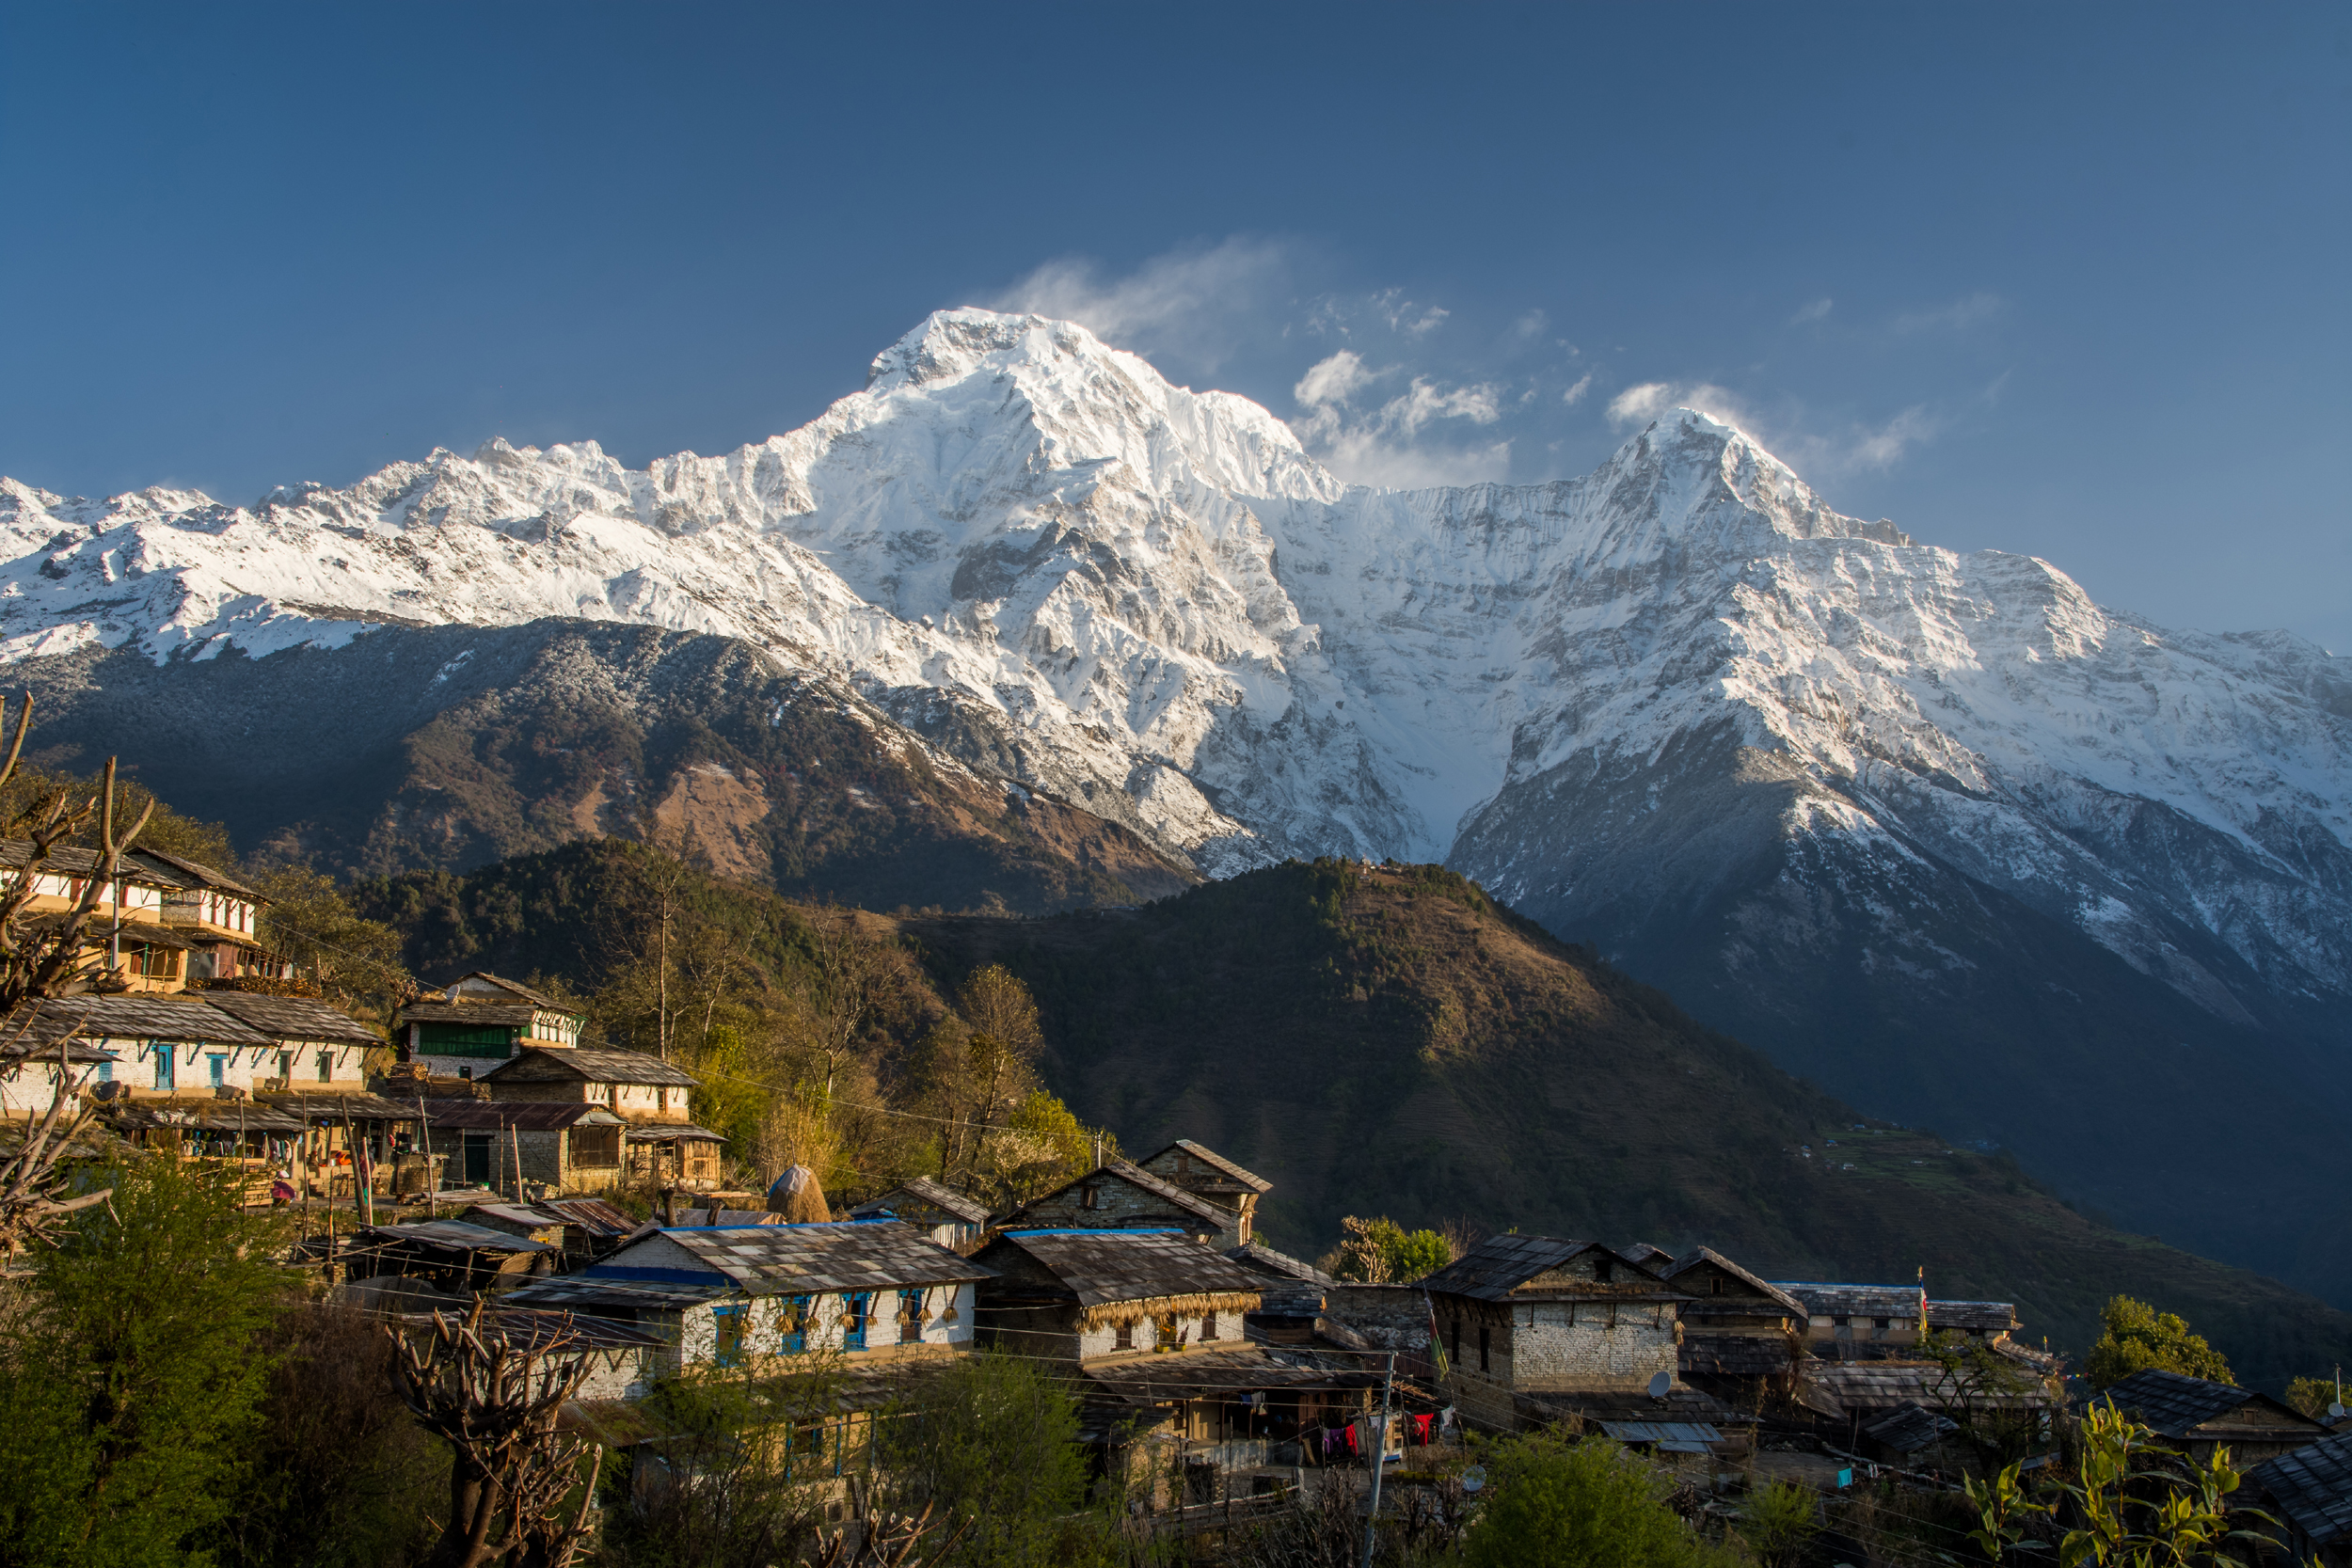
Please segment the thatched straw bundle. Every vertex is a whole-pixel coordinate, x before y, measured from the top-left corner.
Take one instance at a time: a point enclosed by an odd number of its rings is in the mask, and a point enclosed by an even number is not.
[[[1079,1321],[1083,1330],[1105,1325],[1118,1326],[1153,1321],[1165,1316],[1194,1317],[1213,1311],[1241,1313],[1258,1308],[1263,1298],[1258,1292],[1220,1292],[1186,1294],[1103,1303],[1085,1308]]]
[[[768,1194],[768,1205],[771,1212],[781,1214],[786,1223],[828,1223],[833,1217],[817,1177],[805,1164],[795,1164],[785,1171],[771,1187]]]

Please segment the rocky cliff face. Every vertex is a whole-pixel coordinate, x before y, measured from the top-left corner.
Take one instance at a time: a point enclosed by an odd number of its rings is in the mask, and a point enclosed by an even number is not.
[[[2234,1137],[2279,1137],[2261,1105],[2343,1107],[2352,1053],[2352,666],[2291,637],[2171,632],[2099,607],[2049,563],[1992,552],[1965,557],[1836,513],[1743,434],[1684,411],[1650,426],[1590,476],[1544,485],[1388,493],[1341,485],[1254,404],[1180,388],[1070,324],[958,310],[935,315],[876,360],[868,386],[803,429],[716,458],[684,454],[632,471],[590,445],[433,454],[340,489],[296,485],[244,509],[160,490],[88,502],[0,483],[0,649],[32,668],[101,648],[167,670],[363,652],[400,626],[511,626],[553,616],[720,635],[854,699],[909,753],[1076,805],[1210,876],[1304,852],[1449,861],[1548,925],[1677,989],[1694,1009],[1879,1110],[2017,1147],[2120,1212],[2158,1212],[2142,1176],[2176,1157],[2224,1093]],[[2285,1260],[2229,1225],[2252,1178],[2201,1176],[2194,1223],[2307,1279],[2352,1261]],[[2077,1135],[2102,1085],[2124,1089],[2095,1152]]]

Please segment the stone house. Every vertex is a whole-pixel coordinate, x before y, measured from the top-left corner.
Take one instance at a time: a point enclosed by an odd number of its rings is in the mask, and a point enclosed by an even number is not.
[[[963,1252],[977,1244],[987,1230],[991,1212],[983,1203],[927,1177],[917,1177],[849,1211],[852,1219],[893,1218],[914,1226],[936,1244]]]
[[[1134,1479],[1153,1463],[1163,1463],[1175,1497],[1209,1501],[1237,1475],[1268,1465],[1298,1464],[1301,1433],[1341,1428],[1360,1416],[1380,1375],[1348,1357],[1250,1342],[1244,1322],[1261,1305],[1265,1278],[1178,1229],[1089,1228],[1004,1231],[974,1257],[993,1272],[978,1292],[983,1343],[1060,1364],[1082,1379],[1083,1433],[1103,1469]]]
[[[578,1047],[584,1015],[559,1005],[534,990],[485,972],[473,972],[452,983],[443,992],[407,1005],[394,1017],[393,1035],[402,1063],[430,1077],[470,1078],[485,1075],[496,1066],[531,1049]]]
[[[683,1069],[644,1053],[622,1050],[529,1045],[477,1077],[494,1104],[557,1103],[601,1105],[623,1122],[620,1176],[593,1183],[598,1189],[623,1180],[705,1192],[720,1184],[723,1136],[691,1121],[689,1097],[697,1081]]]
[[[1113,1228],[1175,1229],[1221,1251],[1249,1243],[1249,1222],[1241,1212],[1224,1208],[1115,1156],[1091,1171],[1024,1205],[998,1221],[1001,1229]]]
[[[505,1304],[632,1323],[660,1334],[666,1347],[661,1370],[668,1375],[707,1368],[761,1367],[817,1350],[837,1352],[851,1367],[962,1354],[974,1344],[975,1287],[989,1276],[987,1268],[931,1243],[910,1226],[888,1220],[824,1224],[661,1227],[642,1236],[577,1273],[527,1286],[507,1297]]]
[[[2019,1322],[2014,1305],[2009,1302],[1929,1300],[1926,1304],[1926,1320],[1929,1336],[1956,1335],[1973,1342],[1994,1345],[2009,1341]]]
[[[1226,1259],[1261,1276],[1263,1297],[1260,1308],[1247,1317],[1248,1335],[1269,1344],[1304,1344],[1312,1339],[1335,1281],[1320,1269],[1257,1242],[1224,1250]]]
[[[1570,1412],[1597,1415],[1662,1387],[1670,1398],[1660,1404],[1660,1418],[1690,1419],[1689,1404],[1715,1413],[1714,1401],[1692,1401],[1678,1378],[1679,1311],[1690,1296],[1651,1271],[1598,1243],[1511,1234],[1490,1238],[1421,1282],[1433,1306],[1449,1363],[1446,1386],[1467,1415],[1482,1424],[1505,1429],[1549,1421]]]
[[[2280,1544],[2287,1560],[2320,1568],[2352,1568],[2352,1433],[2325,1438],[2253,1465],[2234,1500],[2260,1508],[2275,1523],[2259,1527]]]
[[[1188,1139],[1180,1139],[1136,1164],[1137,1167],[1238,1217],[1238,1245],[1249,1243],[1254,1232],[1255,1206],[1271,1189],[1271,1183],[1206,1147]]]
[[[561,1259],[560,1246],[456,1219],[431,1220],[365,1227],[359,1234],[361,1244],[347,1256],[351,1279],[400,1276],[421,1280],[444,1294],[462,1301],[475,1293],[502,1291],[551,1272]]]
[[[603,1192],[620,1184],[624,1172],[624,1138],[628,1125],[602,1103],[590,1101],[501,1101],[469,1099],[421,1101],[428,1150],[441,1159],[444,1184],[481,1186],[511,1194],[519,1203],[530,1195],[516,1191],[517,1178],[553,1194]]]
[[[1696,1247],[1682,1257],[1656,1266],[1661,1277],[1689,1297],[1678,1307],[1683,1329],[1677,1362],[1682,1379],[1739,1408],[1753,1411],[1794,1398],[1800,1364],[1806,1354],[1808,1311],[1798,1299],[1708,1247]]]
[[[1892,1286],[1775,1281],[1776,1287],[1804,1306],[1808,1349],[1817,1358],[1847,1360],[1912,1354],[1926,1337],[1927,1301],[1923,1285]]]
[[[2330,1436],[2327,1424],[2299,1413],[2275,1398],[2230,1385],[2152,1369],[2122,1379],[2094,1398],[2112,1402],[2117,1409],[2146,1425],[2196,1464],[2204,1464],[2217,1447],[2227,1447],[2239,1470]]]

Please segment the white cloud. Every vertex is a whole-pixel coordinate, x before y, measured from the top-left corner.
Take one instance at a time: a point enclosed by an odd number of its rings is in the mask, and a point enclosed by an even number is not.
[[[1384,406],[1380,417],[1391,426],[1410,436],[1437,419],[1462,418],[1477,424],[1491,424],[1501,418],[1499,388],[1487,383],[1442,389],[1425,378],[1414,377],[1406,394]]]
[[[1607,406],[1607,416],[1613,424],[1626,425],[1646,422],[1676,407],[1688,407],[1720,422],[1751,431],[1756,422],[1737,397],[1726,389],[1708,383],[1691,384],[1654,382],[1636,385],[1616,395]]]
[[[1791,325],[1803,325],[1822,320],[1831,314],[1834,303],[1832,299],[1826,297],[1805,304],[1791,317]]]
[[[1930,415],[1922,404],[1899,412],[1876,431],[1862,429],[1851,438],[1843,466],[1849,468],[1866,468],[1883,470],[1898,463],[1911,446],[1931,439],[1943,422]]]
[[[1212,247],[1180,249],[1152,259],[1124,277],[1104,278],[1097,262],[1084,258],[1063,258],[1046,262],[989,303],[993,309],[1022,311],[1079,322],[1105,341],[1142,354],[1169,353],[1189,359],[1201,370],[1213,370],[1238,343],[1258,301],[1280,281],[1289,261],[1283,246],[1270,242],[1233,236]]]
[[[1549,325],[1548,313],[1539,308],[1534,308],[1526,312],[1514,323],[1513,333],[1519,338],[1532,341],[1542,336]]]
[[[1588,372],[1575,383],[1565,390],[1562,401],[1566,406],[1573,406],[1581,403],[1590,390],[1595,378],[1594,373]]]
[[[1899,315],[1892,324],[1896,333],[1910,334],[1930,331],[1961,331],[1982,324],[2002,313],[2007,304],[1999,295],[1979,291],[1935,308]]]
[[[1294,388],[1294,396],[1302,405],[1312,408],[1326,404],[1346,403],[1354,393],[1376,379],[1376,373],[1366,370],[1360,356],[1350,350],[1342,350],[1312,365]]]

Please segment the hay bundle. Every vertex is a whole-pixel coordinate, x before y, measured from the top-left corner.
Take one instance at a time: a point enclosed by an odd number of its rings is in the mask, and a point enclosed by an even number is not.
[[[1190,1318],[1212,1312],[1239,1314],[1259,1308],[1262,1297],[1258,1292],[1204,1292],[1103,1303],[1085,1308],[1081,1315],[1081,1328],[1130,1325],[1167,1317]]]
[[[767,1198],[770,1211],[782,1215],[785,1223],[829,1223],[833,1217],[816,1174],[804,1164],[794,1164],[784,1172],[770,1188]]]

